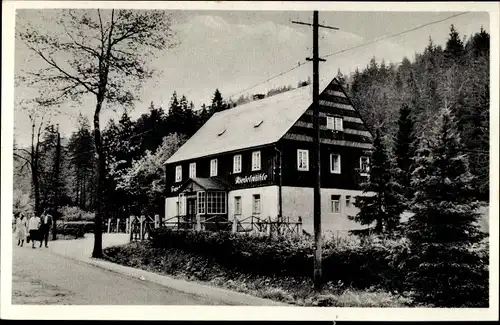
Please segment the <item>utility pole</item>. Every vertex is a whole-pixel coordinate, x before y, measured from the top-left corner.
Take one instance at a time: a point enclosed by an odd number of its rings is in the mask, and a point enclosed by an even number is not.
[[[314,263],[314,269],[313,278],[315,287],[318,291],[322,286],[322,242],[321,219],[321,171],[320,139],[319,116],[319,62],[326,60],[319,58],[318,32],[319,27],[337,30],[339,28],[321,25],[318,23],[318,11],[313,11],[313,24],[294,21],[292,23],[311,26],[313,27],[313,58],[306,58],[307,61],[313,61],[313,127],[315,131],[312,169],[316,175],[316,180],[313,193],[314,235],[315,244]]]

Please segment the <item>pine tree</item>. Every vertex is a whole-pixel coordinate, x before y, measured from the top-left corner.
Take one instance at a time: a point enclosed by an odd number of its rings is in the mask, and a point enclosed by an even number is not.
[[[212,114],[215,113],[228,109],[228,106],[223,99],[223,98],[219,90],[217,88],[212,99],[211,112]]]
[[[411,175],[412,159],[415,153],[414,150],[414,122],[410,115],[411,111],[408,105],[403,105],[400,110],[400,116],[398,122],[398,128],[396,137],[395,152],[399,175],[398,179],[405,197],[408,202],[411,198],[413,192],[410,185],[411,179]]]
[[[409,265],[412,270],[408,275],[408,280],[418,301],[429,302],[442,307],[457,307],[467,304],[483,304],[488,295],[485,291],[484,279],[488,284],[479,257],[469,252],[469,245],[480,240],[481,236],[476,223],[478,219],[477,204],[474,200],[472,182],[473,178],[468,169],[466,156],[461,152],[461,145],[451,113],[447,110],[442,113],[435,134],[421,139],[421,145],[417,153],[416,167],[413,173],[412,187],[415,191],[412,207],[415,214],[408,223],[407,235],[411,242],[412,256],[409,261]]]
[[[450,28],[449,39],[447,40],[446,47],[444,51],[445,58],[448,66],[455,64],[461,64],[463,61],[464,49],[464,45],[460,37],[458,32],[455,28],[453,23]]]
[[[374,150],[371,156],[370,167],[370,174],[367,181],[362,186],[364,195],[356,197],[355,205],[359,210],[358,214],[349,218],[363,225],[370,225],[375,222],[375,233],[391,232],[398,226],[401,214],[403,210],[402,198],[399,193],[400,187],[395,178],[394,169],[392,165],[383,139],[378,129],[374,141]]]

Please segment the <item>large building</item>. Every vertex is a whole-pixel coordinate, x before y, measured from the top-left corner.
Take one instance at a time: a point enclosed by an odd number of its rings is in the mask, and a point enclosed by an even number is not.
[[[282,216],[297,220],[300,215],[303,222],[303,230],[313,233],[313,189],[316,179],[313,169],[313,139],[315,132],[313,128],[312,87],[306,86],[223,111],[215,114],[173,155],[166,161],[166,184],[165,217],[185,216],[194,220],[217,215],[229,220],[253,216],[264,218]],[[321,210],[323,231],[359,229],[359,225],[349,220],[346,216],[356,214],[356,209],[353,205],[354,197],[361,193],[359,184],[369,171],[369,158],[372,147],[372,137],[361,117],[336,79],[320,86],[321,184]]]

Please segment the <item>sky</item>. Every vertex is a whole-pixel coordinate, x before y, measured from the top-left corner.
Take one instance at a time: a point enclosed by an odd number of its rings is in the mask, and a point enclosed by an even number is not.
[[[176,33],[174,41],[179,44],[173,48],[158,53],[150,63],[159,73],[146,82],[138,94],[140,100],[129,113],[135,118],[146,111],[152,101],[166,109],[173,92],[183,94],[199,108],[202,103],[209,104],[216,87],[220,90],[224,99],[284,71],[298,67],[284,75],[246,91],[242,94],[263,93],[273,87],[287,85],[296,86],[298,81],[307,79],[312,73],[311,63],[297,66],[312,54],[312,29],[307,26],[292,24],[292,19],[312,23],[312,14],[308,11],[215,11],[185,10],[171,11],[172,27]],[[320,64],[320,79],[333,79],[339,69],[345,74],[364,68],[373,56],[379,61],[399,63],[405,56],[412,60],[415,53],[422,52],[431,36],[435,44],[444,45],[448,36],[450,25],[454,24],[461,36],[474,34],[482,27],[489,32],[489,13],[469,12],[460,16],[373,44],[326,57],[326,62]],[[321,11],[318,18],[321,24],[338,27],[339,31],[320,29],[320,56],[341,51],[457,14],[457,12],[338,12]],[[59,123],[63,136],[68,136],[76,127],[76,118],[80,112],[92,121],[95,99],[87,96],[81,103],[68,102],[63,104],[58,115],[52,116],[52,122]],[[54,11],[23,10],[16,13],[16,27],[20,28],[27,23],[39,23],[40,31],[61,28],[52,20]],[[16,40],[15,49],[15,74],[40,68],[41,64],[20,41]],[[21,110],[14,108],[15,141],[22,147],[30,143],[28,117]],[[107,107],[101,115],[102,126],[111,118],[115,118],[123,112],[119,109],[115,110]],[[33,89],[21,86],[15,92],[16,101],[29,99]]]

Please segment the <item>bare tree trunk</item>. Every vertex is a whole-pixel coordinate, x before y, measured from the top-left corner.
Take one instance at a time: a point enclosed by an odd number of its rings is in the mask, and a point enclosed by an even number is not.
[[[31,163],[32,181],[35,203],[35,214],[39,216],[41,214],[40,207],[40,188],[38,170],[38,143],[35,147],[34,141],[35,133],[35,124],[32,124],[32,128],[31,151]]]
[[[57,219],[59,215],[58,211],[59,207],[59,198],[60,182],[59,184],[60,176],[61,152],[61,141],[59,129],[58,125],[57,132],[56,158],[55,161],[55,172],[54,176],[55,180],[54,193],[54,212],[52,218],[52,240],[56,240],[57,235],[57,231],[56,227],[57,223]]]
[[[100,128],[100,123],[99,116],[104,98],[103,96],[98,99],[94,116],[94,131],[95,145],[98,163],[98,176],[96,202],[95,224],[94,233],[94,245],[92,257],[97,258],[102,258],[102,231],[103,209],[102,193],[104,193],[105,179],[105,160],[104,151],[102,147]]]
[[[83,186],[82,191],[82,209],[85,210],[86,210],[86,199],[87,201],[86,192],[86,170],[83,175],[83,179],[82,186]]]

